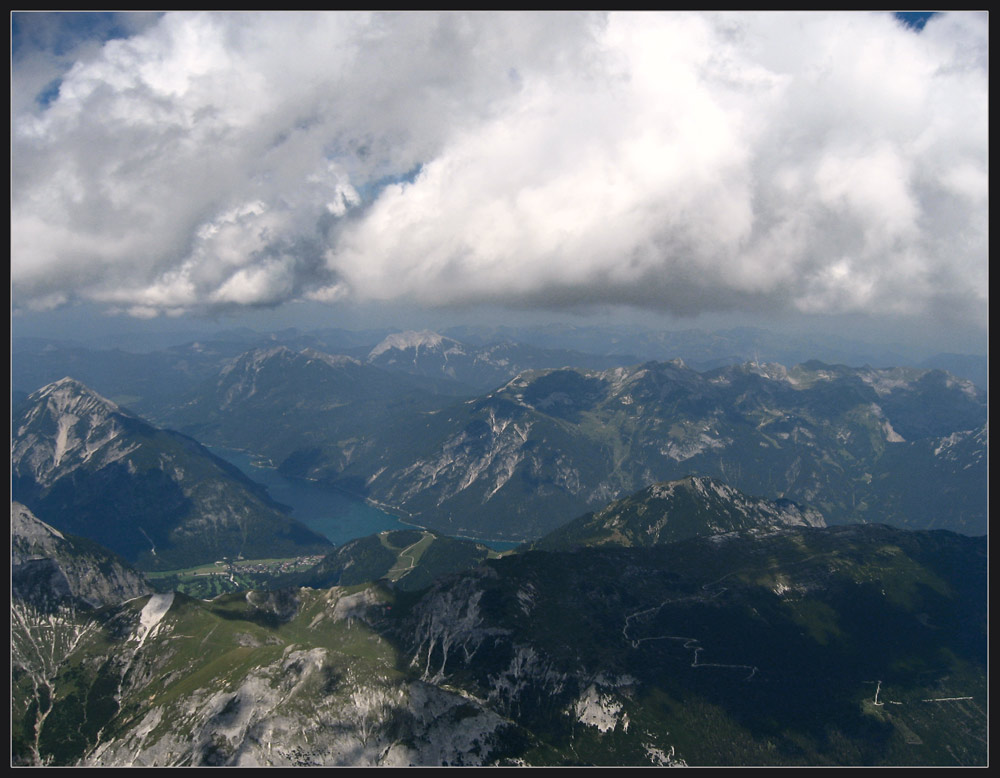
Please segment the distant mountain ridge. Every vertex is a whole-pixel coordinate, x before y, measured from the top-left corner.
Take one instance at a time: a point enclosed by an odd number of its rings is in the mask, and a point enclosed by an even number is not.
[[[745,492],[791,499],[817,508],[831,521],[885,521],[912,528],[936,526],[977,534],[986,532],[986,397],[972,384],[935,370],[850,368],[813,362],[788,369],[778,365],[747,364],[698,373],[677,360],[602,371],[562,369],[524,372],[496,391],[441,411],[393,431],[393,439],[410,441],[404,450],[367,465],[367,493],[386,503],[405,507],[417,521],[453,534],[505,532],[516,537],[538,536],[573,517],[655,482],[695,474],[718,478]],[[969,442],[958,465],[943,455],[956,435]],[[906,495],[925,484],[936,484],[939,492],[914,505]],[[335,480],[340,475],[317,460],[308,475]],[[909,483],[917,470],[924,472],[920,485]]]
[[[599,370],[564,368],[524,371],[491,392],[461,401],[418,389],[404,374],[281,347],[245,353],[172,416],[172,424],[209,443],[250,450],[266,457],[287,474],[326,481],[406,512],[415,522],[448,534],[521,540],[538,537],[573,518],[654,483],[691,474],[717,478],[748,494],[785,498],[817,508],[830,522],[885,521],[908,527],[945,527],[972,534],[986,532],[986,395],[971,383],[936,370],[854,368],[811,361],[795,367],[750,363],[699,373],[678,360]]]
[[[507,326],[469,325],[422,331],[461,349],[468,359],[481,355],[474,371],[462,378],[481,391],[492,389],[522,370],[568,366],[591,369],[606,369],[650,360],[665,361],[679,357],[699,372],[746,361],[797,364],[812,359],[851,365],[904,365],[927,369],[943,369],[987,389],[987,353],[931,354],[899,346],[883,346],[821,334],[782,334],[751,326],[707,331],[689,329],[673,331],[637,326],[584,326],[562,325]],[[381,344],[411,339],[416,331],[393,332],[384,328],[361,331],[328,328],[304,331],[292,328],[274,332],[258,332],[245,328],[227,331],[197,332],[133,339],[127,332],[86,345],[70,341],[17,336],[13,339],[12,380],[15,389],[30,392],[65,375],[73,375],[107,396],[152,417],[181,393],[188,392],[225,361],[253,348],[282,345],[295,349],[310,347],[326,353],[342,353],[364,360]],[[412,359],[398,359],[395,368],[432,374],[429,348],[415,368]],[[506,360],[512,371],[499,375]],[[446,367],[458,370],[461,359]]]
[[[394,333],[356,357],[334,356],[309,346],[297,351],[277,342],[232,358],[191,393],[158,413],[162,422],[207,443],[254,451],[290,475],[321,479],[410,514],[418,523],[452,534],[520,540],[537,537],[580,514],[656,482],[693,474],[716,477],[748,493],[791,499],[817,507],[831,521],[888,521],[907,527],[946,527],[974,534],[985,531],[986,394],[970,383],[942,372],[905,368],[852,368],[811,361],[793,368],[754,362],[699,373],[678,360],[604,369],[553,368],[525,370],[495,389],[458,403],[447,394],[462,384],[443,390],[442,365],[459,366],[458,350],[467,357],[483,352],[436,333]],[[512,369],[518,361],[492,345],[479,367]],[[398,360],[391,370],[366,362],[371,353]],[[408,373],[411,357],[427,375]],[[287,337],[307,341],[299,332]]]
[[[249,450],[266,456],[294,476],[307,473],[316,461],[329,456],[341,471],[360,459],[369,460],[381,453],[383,431],[397,418],[409,418],[440,409],[453,402],[453,398],[439,394],[418,379],[399,372],[388,371],[347,356],[326,354],[310,348],[299,350],[280,345],[246,351],[203,384],[187,400],[167,413],[173,426],[212,445]]]
[[[520,343],[505,341],[476,345],[467,344],[432,331],[425,330],[420,332],[408,331],[390,334],[369,352],[366,362],[383,368],[436,379],[447,378],[471,389],[485,391],[499,386],[525,370],[570,365],[595,369],[604,369],[628,364],[629,358],[620,355],[606,356],[589,354],[567,350],[545,349]]]
[[[575,350],[580,352],[609,355],[636,355],[632,361],[663,361],[680,358],[697,370],[704,371],[735,364],[770,362],[792,365],[815,359],[831,364],[891,366],[909,366],[925,369],[944,369],[985,389],[987,385],[987,360],[985,344],[981,353],[955,354],[940,353],[928,356],[919,349],[898,344],[875,344],[856,338],[846,338],[830,333],[804,332],[781,333],[751,326],[735,327],[708,331],[697,329],[669,330],[640,326],[550,324],[539,326],[505,326],[469,325],[446,328],[441,332],[464,342],[479,344],[507,340],[543,348]]]

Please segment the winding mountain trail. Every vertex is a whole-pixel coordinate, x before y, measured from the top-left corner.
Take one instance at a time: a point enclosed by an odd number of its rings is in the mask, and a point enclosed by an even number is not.
[[[703,662],[699,661],[701,652],[705,651],[699,638],[675,635],[664,635],[645,637],[633,637],[628,633],[634,620],[653,614],[669,604],[688,602],[702,602],[717,598],[727,591],[727,587],[720,585],[722,581],[734,576],[750,573],[760,573],[769,571],[783,566],[779,564],[773,564],[763,568],[747,568],[731,572],[713,581],[703,584],[701,588],[705,595],[692,595],[667,599],[655,606],[626,615],[622,630],[623,637],[634,649],[644,642],[663,640],[683,641],[683,648],[693,652],[691,667],[711,667],[729,669],[741,669],[748,670],[749,674],[744,680],[748,681],[755,676],[760,668],[754,665]],[[786,567],[802,565],[822,554],[814,554]]]
[[[758,668],[753,665],[719,663],[699,661],[701,653],[705,650],[699,638],[675,635],[664,635],[632,638],[628,633],[633,619],[653,613],[659,610],[667,604],[693,600],[701,602],[702,598],[695,596],[665,600],[658,605],[626,616],[622,631],[624,639],[634,648],[638,648],[642,643],[663,640],[682,641],[684,649],[694,652],[690,667],[711,667],[723,669],[742,669],[750,672],[744,680],[749,680],[758,672]],[[711,596],[718,596],[724,589]]]

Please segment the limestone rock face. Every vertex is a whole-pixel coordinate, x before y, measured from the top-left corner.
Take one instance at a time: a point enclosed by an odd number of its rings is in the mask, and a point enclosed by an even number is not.
[[[11,503],[11,581],[13,598],[33,605],[41,610],[51,612],[62,606],[78,606],[98,608],[118,603],[150,593],[150,589],[143,576],[122,559],[95,544],[84,539],[65,535],[37,518],[21,503]]]

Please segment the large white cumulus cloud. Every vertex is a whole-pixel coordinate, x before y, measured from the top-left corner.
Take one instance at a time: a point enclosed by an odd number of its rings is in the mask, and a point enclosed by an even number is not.
[[[12,281],[15,304],[40,307],[87,299],[145,315],[311,299],[405,299],[436,305],[490,302],[546,306],[618,302],[683,313],[744,308],[836,312],[940,313],[985,322],[988,301],[987,22],[982,14],[950,14],[933,18],[918,35],[887,14],[613,15],[473,14],[169,14],[138,35],[110,42],[63,74],[57,99],[14,115],[12,143]]]

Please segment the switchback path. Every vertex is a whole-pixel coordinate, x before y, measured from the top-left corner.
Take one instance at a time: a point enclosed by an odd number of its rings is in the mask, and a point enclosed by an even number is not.
[[[700,662],[700,654],[705,650],[699,638],[674,635],[665,635],[646,637],[632,637],[629,633],[634,620],[653,614],[669,604],[688,602],[704,602],[721,596],[728,589],[720,583],[730,577],[750,572],[755,573],[765,572],[780,567],[791,567],[804,564],[823,554],[815,554],[789,565],[774,564],[763,568],[747,568],[731,572],[713,581],[703,584],[700,588],[707,594],[701,595],[690,595],[666,599],[658,605],[626,615],[622,631],[623,637],[634,649],[644,642],[663,640],[683,641],[683,648],[693,652],[692,667],[708,667],[749,670],[749,674],[745,680],[750,680],[757,673],[759,668],[753,665]]]

